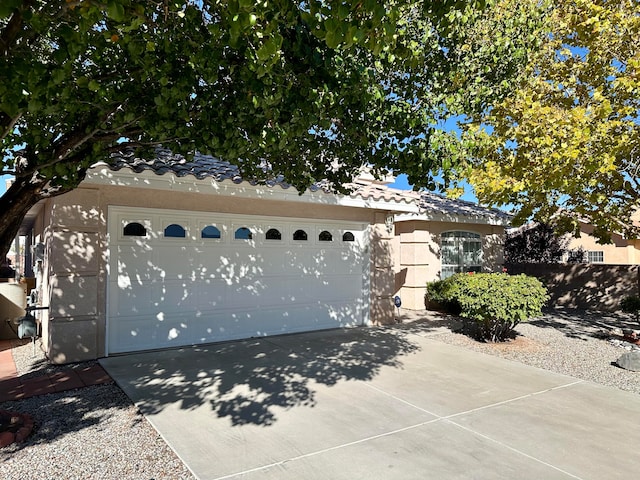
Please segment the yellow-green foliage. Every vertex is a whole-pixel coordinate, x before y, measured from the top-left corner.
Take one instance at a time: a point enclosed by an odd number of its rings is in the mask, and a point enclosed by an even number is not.
[[[527,70],[517,91],[466,124],[464,135],[471,149],[468,176],[482,204],[516,206],[515,223],[523,223],[532,218],[543,223],[554,217],[566,231],[575,231],[578,217],[595,227],[594,235],[606,241],[612,232],[625,233],[634,239],[640,232],[631,219],[640,198],[639,169],[640,125],[640,3],[636,0],[601,1],[595,0],[553,0],[548,16],[550,32],[542,49],[530,57]]]

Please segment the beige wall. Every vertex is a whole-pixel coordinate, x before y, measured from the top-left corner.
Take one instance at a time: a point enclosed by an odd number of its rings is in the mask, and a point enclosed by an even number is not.
[[[102,205],[100,189],[95,188],[80,188],[49,201],[44,211],[44,221],[45,261],[42,278],[43,304],[50,307],[43,319],[42,332],[44,345],[50,359],[55,363],[65,363],[97,358],[104,352],[105,312],[105,267],[104,248],[106,235],[105,210]]]
[[[620,300],[629,295],[636,295],[640,292],[639,287],[639,267],[635,265],[562,264],[515,264],[509,266],[509,272],[513,274],[524,273],[538,278],[547,286],[551,298],[547,305],[601,311],[615,311],[620,310]]]
[[[483,248],[483,270],[488,272],[501,270],[504,261],[503,251],[504,227],[498,226],[462,223],[438,222],[417,220],[398,222],[395,228],[395,253],[393,265],[395,277],[395,289],[402,301],[403,308],[414,310],[420,310],[425,308],[424,299],[427,282],[439,279],[441,267],[440,254],[440,234],[449,231],[466,231],[480,234]]]
[[[395,291],[395,278],[393,268],[395,244],[393,226],[389,230],[385,224],[388,213],[384,212],[377,212],[374,217],[374,221],[371,230],[371,268],[372,272],[370,310],[371,322],[376,325],[394,323],[394,309],[393,298]]]
[[[42,231],[46,246],[46,260],[39,284],[43,294],[43,304],[51,307],[43,316],[43,341],[49,357],[54,363],[65,363],[97,358],[105,356],[106,312],[106,277],[107,213],[109,205],[269,216],[354,221],[370,224],[370,320],[374,325],[393,322],[394,275],[391,267],[393,260],[392,248],[393,232],[389,233],[385,225],[387,213],[370,209],[351,207],[224,196],[213,194],[162,191],[145,188],[121,187],[89,184],[47,202],[42,215],[42,223],[48,226]]]

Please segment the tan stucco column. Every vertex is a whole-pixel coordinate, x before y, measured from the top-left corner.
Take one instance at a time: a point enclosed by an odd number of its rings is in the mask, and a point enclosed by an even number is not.
[[[100,205],[100,194],[98,190],[81,188],[56,198],[50,202],[46,215],[50,216],[49,227],[45,230],[46,256],[44,267],[48,281],[43,292],[43,304],[49,306],[48,315],[43,333],[46,351],[51,361],[55,363],[66,363],[97,358],[104,355],[104,312],[98,305],[104,305],[104,270],[105,266],[104,251],[104,220]]]
[[[372,268],[371,275],[371,311],[370,315],[371,323],[375,325],[394,323],[394,308],[393,299],[395,288],[395,276],[393,270],[393,239],[394,235],[393,226],[389,229],[385,223],[388,214],[382,212],[377,212],[371,230],[371,264]]]
[[[428,224],[421,229],[412,222],[407,222],[399,227],[400,247],[400,264],[403,280],[400,290],[403,308],[411,310],[423,310],[425,306],[426,285],[428,281],[436,280],[440,269],[440,251],[437,236],[428,230]]]

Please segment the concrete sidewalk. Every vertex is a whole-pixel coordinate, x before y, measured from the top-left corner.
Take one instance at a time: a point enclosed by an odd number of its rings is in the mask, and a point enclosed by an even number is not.
[[[429,338],[429,331],[365,328],[342,331],[328,331],[109,358],[100,362],[198,478],[323,479],[603,479],[628,478],[640,469],[640,396],[437,342]]]
[[[26,377],[20,376],[17,371],[12,354],[15,340],[0,340],[0,403],[10,401],[17,401],[32,397],[51,393],[71,390],[106,383],[113,383],[111,379],[100,365],[78,365],[73,368],[60,368],[53,372],[38,374]]]

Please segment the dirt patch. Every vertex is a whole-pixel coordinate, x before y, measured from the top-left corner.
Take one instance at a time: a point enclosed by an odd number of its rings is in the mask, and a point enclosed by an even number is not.
[[[515,339],[508,340],[504,342],[486,343],[488,347],[497,351],[507,352],[511,351],[524,352],[536,352],[544,349],[545,345],[539,342],[521,335],[517,335]]]

